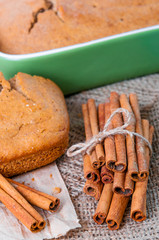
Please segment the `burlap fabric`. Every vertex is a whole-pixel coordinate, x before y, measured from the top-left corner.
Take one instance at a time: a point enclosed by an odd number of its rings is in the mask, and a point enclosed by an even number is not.
[[[81,104],[86,102],[90,98],[94,98],[97,104],[103,102],[109,96],[111,91],[116,91],[119,93],[127,93],[134,92],[137,94],[141,108],[142,117],[148,119],[155,128],[155,132],[153,142],[153,154],[151,158],[149,182],[148,181],[147,202],[147,219],[141,223],[137,223],[130,218],[130,201],[129,203],[119,230],[113,231],[108,230],[106,223],[100,226],[96,225],[92,219],[92,217],[95,211],[97,203],[93,198],[86,196],[83,192],[83,188],[85,181],[83,174],[83,163],[81,155],[69,159],[66,154],[60,159],[57,162],[59,169],[66,184],[75,207],[79,219],[82,226],[83,227],[69,232],[65,237],[61,237],[60,239],[81,239],[90,240],[95,239],[99,240],[108,239],[114,240],[119,239],[123,240],[136,239],[142,239],[146,240],[159,239],[159,213],[158,196],[159,182],[158,178],[159,166],[159,74],[156,74],[132,80],[126,81],[83,92],[66,98],[69,113],[70,115],[70,146],[74,144],[85,140],[84,131],[84,127],[81,109]]]

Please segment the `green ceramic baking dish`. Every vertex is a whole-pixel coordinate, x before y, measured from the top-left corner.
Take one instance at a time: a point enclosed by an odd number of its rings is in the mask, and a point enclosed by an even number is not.
[[[65,94],[69,94],[96,87],[131,78],[148,74],[154,73],[159,71],[159,25],[141,29],[100,39],[85,43],[67,47],[52,50],[36,53],[21,55],[11,55],[0,52],[0,71],[2,71],[7,79],[11,77],[19,71],[35,75],[40,75],[51,79],[59,85]]]

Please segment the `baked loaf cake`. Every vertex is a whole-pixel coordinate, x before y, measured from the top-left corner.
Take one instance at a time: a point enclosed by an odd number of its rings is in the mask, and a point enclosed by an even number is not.
[[[116,34],[125,32],[158,24],[159,22],[159,0],[37,0],[0,0],[0,51],[12,54],[20,54],[38,52],[42,51],[66,46],[89,41]]]
[[[50,163],[62,155],[65,151],[68,144],[69,122],[69,118],[63,94],[57,85],[50,80],[37,76],[33,76],[23,73],[19,73],[8,81],[5,80],[2,73],[0,75],[0,173],[7,177],[23,173]]]

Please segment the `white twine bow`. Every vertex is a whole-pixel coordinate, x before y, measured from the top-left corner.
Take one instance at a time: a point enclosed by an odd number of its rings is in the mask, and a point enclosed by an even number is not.
[[[104,127],[103,131],[99,132],[98,134],[94,136],[88,141],[84,143],[79,143],[72,146],[67,150],[67,156],[70,157],[80,154],[84,154],[86,153],[90,155],[91,152],[97,144],[101,143],[105,138],[118,134],[126,135],[129,134],[132,138],[132,136],[136,136],[142,139],[146,144],[149,148],[152,153],[152,147],[150,143],[146,138],[139,134],[135,132],[132,132],[126,129],[134,120],[134,116],[127,110],[123,108],[119,108],[113,112],[107,121]],[[118,113],[124,113],[125,115],[125,122],[122,126],[109,130],[107,130],[111,121],[115,114],[117,114]]]

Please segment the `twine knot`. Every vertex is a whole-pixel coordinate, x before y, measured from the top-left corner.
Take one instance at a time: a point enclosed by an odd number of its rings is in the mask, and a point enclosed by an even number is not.
[[[130,135],[131,137],[136,136],[142,139],[146,144],[149,148],[151,153],[152,153],[152,147],[150,143],[146,138],[139,134],[135,132],[132,132],[126,129],[129,125],[135,121],[134,119],[134,115],[132,114],[127,110],[123,108],[119,108],[113,112],[105,124],[103,131],[99,132],[97,135],[93,136],[90,140],[85,142],[86,143],[79,143],[72,146],[67,150],[67,156],[70,157],[75,156],[79,154],[86,154],[86,152],[89,156],[90,154],[97,144],[101,143],[105,138],[116,135],[117,134],[126,135]],[[124,113],[125,115],[125,122],[122,126],[114,128],[115,129],[108,130],[108,128],[113,118],[117,113]]]

